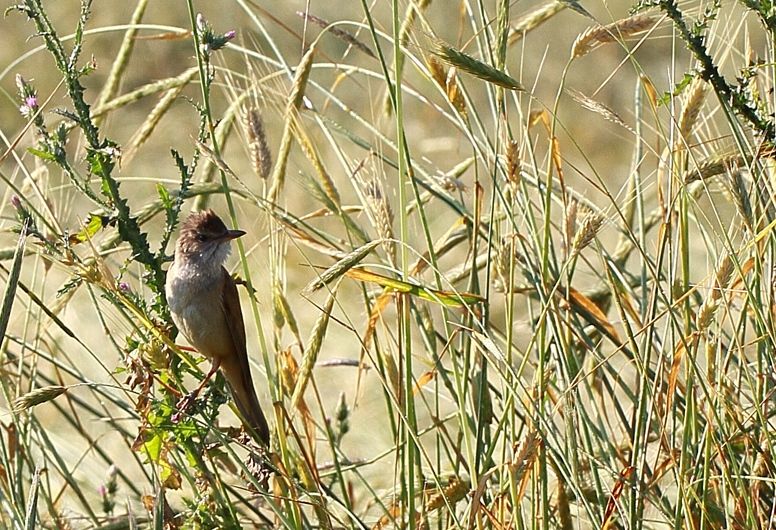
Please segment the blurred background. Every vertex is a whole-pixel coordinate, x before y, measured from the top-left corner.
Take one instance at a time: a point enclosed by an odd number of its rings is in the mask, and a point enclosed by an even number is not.
[[[646,36],[629,39],[630,56],[621,44],[610,44],[571,62],[572,44],[587,28],[627,17],[632,5],[625,1],[592,1],[581,4],[589,16],[567,7],[509,45],[505,70],[525,87],[525,92],[508,93],[510,126],[520,130],[538,111],[557,112],[557,135],[563,158],[565,184],[583,199],[611,214],[633,168],[636,93],[643,94],[643,77],[660,93],[671,90],[693,64],[667,23],[659,24]],[[236,31],[236,38],[212,57],[215,70],[211,111],[217,121],[245,91],[262,116],[271,153],[278,151],[293,71],[311,42],[318,38],[322,27],[297,13],[304,11],[338,25],[374,51],[375,47],[360,2],[278,1],[195,2],[216,32]],[[317,114],[302,112],[310,137],[346,205],[359,203],[359,179],[380,181],[389,203],[396,204],[396,170],[374,160],[396,138],[396,119],[385,111],[385,81],[378,61],[330,34],[321,36],[306,95]],[[403,76],[405,133],[412,156],[424,174],[442,178],[475,154],[469,132],[458,126],[444,97],[420,67],[438,39],[480,59],[471,19],[491,21],[475,1],[432,1],[412,30]],[[60,75],[25,16],[12,11],[0,20],[4,44],[0,49],[0,132],[4,150],[19,140],[0,165],[4,180],[29,193],[28,174],[47,188],[50,205],[69,232],[78,232],[94,207],[60,175],[24,152],[34,141],[20,112],[15,75],[35,85],[49,121],[58,119],[51,111],[69,106]],[[35,322],[41,314],[26,297],[18,297],[8,332],[19,337],[36,337],[37,347],[76,365],[92,379],[118,385],[123,381],[120,357],[105,339],[111,335],[120,347],[131,329],[115,308],[100,301],[98,292],[82,289],[64,299],[56,294],[71,278],[71,272],[59,264],[40,259],[25,265],[21,278],[98,357],[87,356],[49,321]],[[145,142],[123,155],[117,175],[132,209],[137,210],[156,198],[158,184],[174,190],[181,181],[169,150],[177,150],[187,162],[195,155],[202,94],[196,78],[178,95]],[[178,76],[196,65],[187,10],[181,2],[149,2],[118,94],[126,94],[150,83]],[[359,375],[353,366],[323,367],[316,378],[324,407],[333,410],[343,391],[355,405],[344,450],[351,460],[367,460],[393,448],[394,440],[385,422],[381,382],[372,370]],[[257,324],[242,297],[256,383],[261,402],[270,405],[265,373],[259,354],[258,325],[271,337],[271,287],[268,274],[273,256],[268,252],[267,221],[249,200],[237,200],[237,225],[248,232],[246,251],[264,322]],[[94,71],[83,78],[87,101],[98,100],[135,7],[132,2],[94,2],[80,62],[94,61]],[[289,303],[295,312],[303,337],[307,337],[320,315],[323,297],[301,295],[302,288],[331,261],[294,242],[287,244],[283,274]],[[366,315],[353,308],[362,294],[357,286],[344,284],[319,361],[360,360],[360,340]],[[123,148],[132,144],[160,100],[158,91],[110,113],[102,124],[102,133]],[[281,205],[298,217],[316,212],[322,207],[308,184],[312,171],[305,155],[296,146],[291,153]],[[252,171],[244,124],[238,119],[221,157],[240,180],[235,186],[263,196],[268,185]],[[718,29],[709,43],[711,49],[733,55],[762,46],[734,7],[713,22]],[[492,142],[498,119],[489,93],[470,74],[459,72],[466,84],[473,133]],[[642,156],[655,168],[665,132],[652,124],[669,121],[675,110],[667,105],[654,111],[642,102],[643,138],[654,149]],[[491,191],[489,167],[478,160],[457,176],[458,187],[450,194],[472,206],[477,183]],[[0,183],[0,250],[14,247],[16,216],[8,201],[15,190]],[[72,34],[78,17],[78,2],[43,3],[60,36]],[[121,277],[143,299],[142,268],[127,260],[123,249],[106,261],[113,274]],[[41,408],[38,420],[51,426],[69,460],[76,462],[89,449],[71,445],[57,429],[57,411]],[[391,36],[391,2],[368,1],[377,31]],[[429,222],[430,232],[438,237],[457,221],[453,210],[433,206]],[[552,3],[521,1],[510,4],[510,23],[514,26]],[[394,479],[390,466],[383,462],[362,471],[374,487],[388,487]],[[536,141],[536,166],[548,165],[545,129],[535,126],[527,136]],[[605,113],[587,110],[569,92],[580,92],[620,117],[622,124],[605,119]],[[94,440],[115,440],[117,455],[131,450],[109,427],[94,423]],[[314,120],[325,118],[330,131],[338,127],[367,142],[332,140]],[[143,226],[154,246],[161,235],[164,219],[159,215]],[[532,322],[522,310],[513,324],[517,333],[530,337]],[[104,472],[97,460],[88,458],[78,468],[78,477]],[[463,250],[445,257],[440,268],[450,271],[467,259]],[[656,204],[655,172],[645,172],[647,204]],[[413,249],[423,249],[423,233],[416,220],[409,221]],[[315,219],[318,229],[336,231],[337,219]],[[392,68],[392,44],[386,37],[378,43]],[[710,122],[703,122],[711,142],[725,143]],[[503,298],[497,298],[491,318],[504,321]],[[67,373],[46,367],[54,380],[73,381]],[[219,212],[227,212],[223,199],[215,196],[209,204]],[[280,347],[294,350],[294,341],[286,334]],[[390,309],[384,317],[388,328],[396,317]],[[432,370],[429,360],[423,360],[418,370]],[[455,412],[452,403],[442,404],[444,413]],[[723,71],[730,76],[736,72],[723,61]],[[577,280],[595,277],[584,269]],[[233,256],[229,269],[240,273]],[[133,419],[126,418],[127,429],[134,429]],[[73,146],[75,161],[84,156]],[[687,12],[698,15],[694,4]]]

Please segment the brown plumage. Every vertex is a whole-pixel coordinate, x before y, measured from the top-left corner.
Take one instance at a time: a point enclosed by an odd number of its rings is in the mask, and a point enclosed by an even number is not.
[[[211,359],[213,366],[200,388],[216,370],[220,367],[230,387],[235,403],[245,425],[250,430],[265,444],[269,444],[269,428],[255,392],[247,354],[245,330],[236,284],[223,265],[229,253],[230,241],[245,234],[242,230],[229,230],[220,218],[211,210],[191,214],[183,224],[176,246],[175,260],[168,273],[166,285],[166,295],[174,322],[180,331],[197,351]]]

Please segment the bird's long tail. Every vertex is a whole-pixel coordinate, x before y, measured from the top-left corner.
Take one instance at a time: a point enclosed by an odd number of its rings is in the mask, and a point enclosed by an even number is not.
[[[236,355],[232,360],[222,359],[221,368],[231,389],[234,400],[244,425],[265,445],[269,446],[269,430],[267,421],[264,415],[254,389],[249,365],[246,358],[243,363]]]

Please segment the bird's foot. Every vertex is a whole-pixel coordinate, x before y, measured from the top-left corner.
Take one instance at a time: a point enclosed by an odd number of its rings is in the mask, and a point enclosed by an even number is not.
[[[177,411],[172,415],[171,420],[174,423],[178,423],[183,416],[196,400],[198,396],[198,392],[194,391],[187,394],[176,403],[176,407]]]

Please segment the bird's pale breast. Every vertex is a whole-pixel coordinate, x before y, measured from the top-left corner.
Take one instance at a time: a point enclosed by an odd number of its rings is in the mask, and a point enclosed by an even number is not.
[[[172,275],[175,264],[168,274],[166,295],[174,322],[180,331],[197,351],[207,357],[222,357],[229,354],[233,346],[228,327],[225,322],[222,299],[223,277],[209,278],[200,274],[188,275],[184,273]]]

